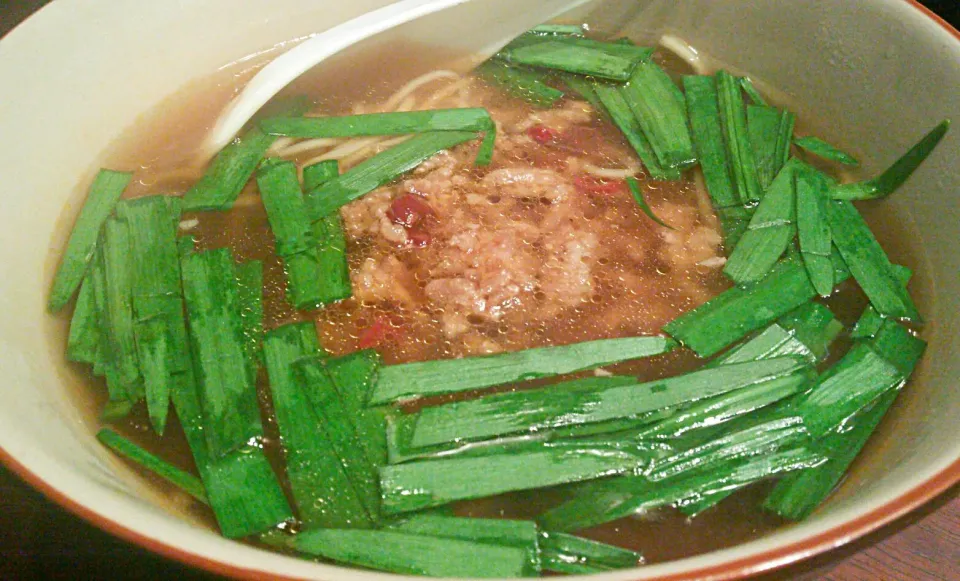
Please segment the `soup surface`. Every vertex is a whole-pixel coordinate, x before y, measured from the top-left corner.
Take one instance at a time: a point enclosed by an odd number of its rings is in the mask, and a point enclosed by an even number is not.
[[[655,334],[670,320],[712,298],[730,285],[721,272],[725,261],[718,221],[695,172],[678,182],[657,182],[648,177],[619,131],[572,91],[553,108],[537,108],[471,75],[446,70],[446,60],[416,47],[380,47],[333,62],[298,82],[291,92],[308,94],[316,105],[310,116],[463,107],[485,107],[497,124],[496,152],[489,167],[474,166],[478,143],[471,141],[436,155],[411,172],[341,208],[347,238],[352,297],[316,311],[296,311],[286,299],[284,265],[274,252],[273,236],[254,182],[250,182],[231,211],[184,214],[179,230],[194,235],[199,249],[230,247],[238,261],[263,260],[265,329],[294,321],[315,320],[322,346],[336,356],[373,346],[388,364],[459,357],[608,338]],[[191,154],[226,101],[257,68],[245,70],[229,69],[175,96],[122,139],[103,165],[136,173],[127,195],[182,194],[204,171]],[[681,558],[751,540],[783,524],[778,517],[755,509],[771,485],[762,482],[737,493],[694,519],[669,508],[636,515],[577,534],[642,552],[647,563]],[[294,160],[302,167],[324,159],[339,159],[342,171],[402,140],[390,137],[275,142],[268,155]],[[504,518],[532,518],[560,501],[559,491],[535,490],[456,504],[459,515]],[[162,439],[154,435],[140,407],[117,428],[176,465],[193,470],[191,456],[179,427],[170,426]],[[617,365],[580,375],[623,373],[647,379],[676,375],[700,365],[695,354],[680,348],[666,355]],[[279,474],[284,463],[265,373],[258,382],[265,432],[264,446]],[[828,303],[845,324],[855,321],[867,301],[853,284],[844,285]],[[625,176],[636,176],[653,213],[670,227],[663,227],[646,216],[624,185]],[[385,71],[379,57],[386,50],[405,50],[407,65]],[[687,73],[682,62],[659,52],[655,57],[671,74]],[[98,379],[84,379],[99,409],[106,395]],[[457,397],[447,395],[408,406],[430,405]],[[549,382],[537,381],[497,389],[521,389]],[[188,508],[213,522],[201,505]],[[181,504],[193,502],[168,490]]]

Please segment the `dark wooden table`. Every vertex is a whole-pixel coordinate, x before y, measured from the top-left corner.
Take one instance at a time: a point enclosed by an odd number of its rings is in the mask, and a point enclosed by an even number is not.
[[[214,581],[217,577],[186,568],[103,533],[50,502],[0,466],[0,580],[110,579],[119,581],[134,580],[175,579],[185,581]],[[754,581],[901,581],[960,581],[960,486],[956,486],[925,507],[851,544],[776,573],[757,577]],[[49,0],[0,0],[0,36],[10,29]],[[960,0],[927,0],[926,4],[960,27]]]

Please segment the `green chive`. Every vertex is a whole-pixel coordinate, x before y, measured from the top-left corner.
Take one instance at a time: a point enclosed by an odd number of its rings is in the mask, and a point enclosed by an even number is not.
[[[560,77],[564,85],[579,95],[591,105],[596,111],[600,112],[604,111],[604,107],[594,88],[594,84],[589,79],[579,75],[568,73],[561,73]]]
[[[370,462],[356,425],[355,418],[350,408],[340,396],[332,379],[324,366],[323,358],[309,357],[298,360],[293,366],[295,375],[299,377],[301,389],[313,407],[314,412],[323,425],[333,450],[339,459],[356,495],[374,522],[380,521],[380,505],[377,466]]]
[[[638,182],[634,177],[627,177],[626,182],[633,197],[643,212],[652,220],[661,226],[673,230],[675,229],[664,222],[654,214],[644,198]]]
[[[865,344],[856,344],[840,361],[824,373],[810,391],[789,404],[790,409],[804,418],[805,424],[815,438],[822,436],[835,427],[845,418],[851,415],[886,391],[901,386],[905,379],[896,367],[880,356]]]
[[[697,159],[690,134],[684,95],[665,71],[653,62],[644,62],[637,66],[629,80],[621,89],[622,93],[654,151],[661,166],[672,169],[684,169],[696,163]]]
[[[754,105],[765,106],[768,104],[756,88],[752,81],[749,77],[740,77],[740,83],[743,90],[748,96]]]
[[[885,320],[876,334],[868,343],[874,351],[897,368],[905,379],[910,376],[918,363],[926,348],[926,343],[911,332],[905,327],[891,320]]]
[[[764,507],[788,519],[799,520],[807,517],[831,494],[863,447],[897,396],[899,391],[896,387],[884,391],[876,398],[852,414],[835,422],[836,426],[817,441],[817,451],[829,459],[824,465],[788,476],[777,485],[764,503]],[[925,348],[925,343],[913,335],[902,326],[886,319],[874,340],[867,343],[871,349],[896,367],[903,378],[911,375]]]
[[[377,531],[328,529],[304,531],[295,536],[292,542],[297,551],[352,565],[400,574],[458,578],[511,578],[523,576],[527,566],[527,555],[525,549],[497,544],[436,537],[383,530]]]
[[[705,490],[720,492],[737,489],[767,477],[821,465],[824,459],[821,455],[803,448],[794,448],[770,453],[763,453],[743,459],[729,460],[708,470],[694,471],[685,475],[655,483],[640,475],[621,476],[579,485],[573,498],[537,517],[538,524],[549,530],[565,531],[580,530],[624,518],[641,511],[669,505],[682,505],[695,502]]]
[[[475,70],[485,81],[502,88],[514,96],[524,100],[536,106],[546,108],[552,107],[565,93],[546,84],[546,75],[530,69],[515,67],[496,60],[488,60]]]
[[[816,296],[816,291],[811,284],[803,266],[794,260],[787,260],[776,265],[771,273],[759,282],[746,289],[737,287],[728,290],[693,310],[686,313],[664,326],[666,332],[702,357],[707,357],[732,344],[749,333],[760,329]],[[838,275],[837,283],[842,282],[843,277]]]
[[[134,328],[133,291],[135,267],[132,254],[130,233],[126,222],[112,217],[104,224],[104,235],[102,247],[104,304],[100,312],[105,312],[105,323],[103,327],[104,368],[111,401],[124,399],[135,401],[143,397],[144,389],[140,372]]]
[[[258,444],[248,445],[219,459],[212,457],[207,447],[204,432],[204,424],[198,390],[192,371],[176,375],[176,383],[171,394],[175,408],[206,490],[207,496],[223,535],[228,538],[241,538],[266,531],[293,517],[290,507],[263,451]]]
[[[180,469],[157,457],[109,428],[101,428],[96,435],[98,440],[121,456],[139,465],[145,469],[172,484],[204,504],[209,504],[204,487],[199,478]]]
[[[614,446],[579,445],[546,442],[539,451],[419,461],[387,466],[381,469],[381,485],[384,512],[391,514],[403,513],[446,504],[454,501],[491,496],[511,491],[540,488],[591,479],[622,472],[644,466],[650,462],[651,453],[618,448]]]
[[[856,158],[833,146],[819,138],[811,136],[793,139],[793,143],[800,148],[821,158],[846,165],[851,166],[858,166],[859,162]]]
[[[751,210],[745,206],[738,205],[717,209],[717,214],[723,231],[724,245],[728,252],[734,249],[746,231],[752,215]]]
[[[477,133],[456,131],[422,133],[358,164],[335,179],[309,192],[305,199],[309,217],[316,220],[328,215],[342,206],[391,181],[441,151],[475,138]]]
[[[227,248],[186,254],[182,260],[183,284],[189,323],[189,330],[197,367],[197,379],[204,417],[203,430],[210,456],[216,458],[245,445],[252,439],[263,434],[255,385],[246,358],[247,348],[243,330],[235,265],[231,253]]]
[[[559,390],[548,387],[532,390],[496,394],[476,399],[425,408],[419,412],[411,444],[420,447],[446,442],[476,440],[517,433],[535,432],[575,424],[585,424],[632,416],[745,388],[770,380],[781,380],[795,386],[805,381],[808,374],[806,364],[790,357],[726,365],[650,382],[619,386],[605,386],[597,388]]]
[[[724,71],[719,71],[716,76],[721,126],[731,166],[733,181],[740,203],[745,204],[758,202],[762,196],[762,190],[758,179],[756,162],[749,143],[745,107],[741,94],[741,85],[737,78]]]
[[[261,261],[249,261],[235,265],[238,285],[238,298],[243,331],[245,355],[252,377],[256,377],[257,371],[262,365],[263,309],[263,265]]]
[[[789,158],[791,140],[795,123],[795,116],[788,111],[782,111],[773,107],[751,105],[746,108],[748,134],[752,150],[755,157],[758,179],[762,189],[766,190],[773,181]]]
[[[902,185],[932,152],[946,133],[950,124],[950,120],[944,120],[927,134],[877,178],[856,183],[840,185],[831,191],[832,198],[839,200],[860,200],[884,197],[892,193]]]
[[[69,330],[66,353],[67,359],[71,361],[94,364],[97,359],[97,354],[100,347],[100,314],[97,309],[95,295],[96,275],[93,274],[93,270],[99,268],[99,260],[93,260],[90,269],[81,286],[74,311],[72,315]]]
[[[671,341],[659,336],[599,340],[563,346],[529,349],[515,352],[458,359],[429,361],[385,366],[381,368],[379,377],[371,392],[368,404],[373,405],[404,399],[480,389],[514,381],[521,381],[590,369],[626,360],[652,356],[668,352],[673,346]]]
[[[653,48],[637,47],[630,44],[601,42],[574,36],[560,37],[525,38],[519,43],[508,45],[497,54],[497,58],[513,64],[553,69],[617,81],[627,81],[638,64],[648,61],[653,53]]]
[[[801,163],[794,157],[779,173],[755,211],[745,232],[731,253],[722,271],[739,285],[758,282],[769,274],[796,234],[796,202],[794,177]]]
[[[176,230],[180,212],[178,199],[167,196],[149,196],[123,202],[118,206],[117,213],[128,225],[131,243],[131,259],[134,265],[133,307],[135,319],[135,335],[142,374],[144,379],[148,410],[152,425],[159,435],[163,433],[169,406],[169,397],[173,373],[185,371],[189,363],[189,350],[184,323],[181,278]]]
[[[607,544],[563,533],[545,531],[539,536],[544,569],[558,573],[578,575],[598,573],[636,567],[644,563],[643,556],[639,553]]]
[[[653,179],[674,181],[681,179],[681,171],[676,168],[666,168],[661,165],[650,143],[644,135],[642,130],[623,94],[621,89],[616,86],[603,83],[595,82],[594,89],[609,116],[630,144],[642,162],[647,171]]]
[[[343,223],[339,212],[335,211],[313,222],[313,236],[317,244],[317,256],[319,268],[318,279],[321,303],[326,304],[350,297],[352,293],[346,249],[346,241],[343,229]],[[303,186],[306,191],[311,191],[336,178],[339,174],[339,164],[337,160],[325,160],[303,168]]]
[[[486,165],[490,163],[495,141],[495,125],[488,112],[481,108],[461,108],[400,112],[378,113],[337,117],[290,117],[268,118],[260,122],[260,128],[268,134],[300,138],[332,138],[366,136],[399,135],[439,131],[468,131],[485,133],[475,165]]]
[[[847,421],[843,432],[832,432],[818,441],[817,450],[828,459],[824,464],[790,474],[780,481],[764,502],[763,507],[785,518],[793,520],[802,520],[811,514],[833,491],[840,482],[847,470],[864,446],[898,394],[897,390],[889,390],[880,396],[869,408],[858,413]]]
[[[284,325],[265,334],[264,353],[276,418],[286,459],[287,475],[300,518],[308,528],[352,527],[371,528],[374,521],[362,501],[354,482],[350,478],[333,442],[335,437],[349,437],[351,434],[332,434],[333,430],[343,426],[331,426],[321,417],[307,392],[308,386],[302,385],[296,375],[293,364],[296,360],[319,354],[320,348],[312,322]]]
[[[338,160],[325,160],[310,165],[303,168],[303,190],[308,192],[316,189],[330,181],[336,178],[340,175]]]
[[[386,440],[387,424],[386,413],[383,409],[366,407],[365,402],[376,379],[381,365],[379,354],[371,349],[365,349],[337,358],[329,358],[325,360],[325,366],[340,397],[352,416],[360,442],[371,465],[381,466],[387,463],[387,444]]]
[[[922,322],[922,318],[908,292],[898,279],[892,264],[884,251],[855,207],[848,201],[834,201],[827,204],[827,219],[829,223],[833,240],[844,261],[872,304],[881,315],[897,318],[903,318],[917,323]]]
[[[812,284],[822,298],[832,295],[834,284],[834,270],[831,259],[832,247],[832,239],[826,215],[827,211],[829,183],[828,178],[821,173],[808,166],[800,166],[804,168],[795,173],[797,228],[801,255]]]
[[[90,262],[95,252],[101,229],[113,210],[132,177],[132,173],[117,172],[101,169],[92,184],[74,226],[53,281],[47,307],[50,312],[57,312],[66,305],[81,284]]]
[[[403,533],[478,542],[519,548],[525,551],[527,558],[527,564],[523,576],[538,577],[540,572],[540,536],[535,523],[531,521],[499,519],[469,518],[428,514],[417,514],[389,528]]]
[[[873,306],[868,304],[857,322],[851,332],[851,338],[856,339],[864,339],[874,337],[881,327],[885,319],[876,310]],[[893,267],[896,278],[905,288],[913,275],[911,270],[904,266],[894,264]]]
[[[287,257],[313,249],[315,245],[298,178],[296,165],[292,162],[273,158],[264,161],[258,170],[256,176],[262,199],[276,243],[276,254],[281,257]]]
[[[691,133],[697,150],[708,192],[716,209],[740,205],[739,196],[735,193],[730,172],[730,168],[721,127],[718,97],[715,78],[711,76],[683,76],[683,82],[691,128]]]
[[[229,210],[277,137],[265,133],[258,127],[253,127],[229,144],[213,159],[205,173],[197,183],[183,195],[184,211]]]
[[[297,174],[296,166],[291,162],[275,159],[264,161],[257,173],[257,182],[276,242],[276,253],[283,259],[287,274],[287,300],[298,309],[315,308],[323,304],[323,289],[317,245],[310,219],[307,213]]]

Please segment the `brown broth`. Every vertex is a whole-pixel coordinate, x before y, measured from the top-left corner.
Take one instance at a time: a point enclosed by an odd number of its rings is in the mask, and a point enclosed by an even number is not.
[[[315,313],[297,312],[285,300],[283,263],[273,254],[273,239],[254,187],[247,188],[232,212],[186,215],[201,221],[193,233],[200,248],[230,247],[238,261],[263,260],[265,269],[265,323],[267,330],[288,322],[315,319],[323,345],[335,355],[354,351],[360,332],[378,318],[385,318],[404,333],[378,347],[387,363],[463,356],[463,348],[441,334],[438,312],[370,304],[352,298]],[[716,272],[691,271],[688,278],[703,291],[694,297],[677,290],[675,281],[652,294],[622,292],[625,285],[617,279],[631,268],[612,259],[602,266],[596,293],[600,297],[558,318],[525,323],[523,312],[507,317],[508,324],[488,320],[479,326],[479,333],[508,350],[657,331],[660,325],[723,290],[726,284]],[[182,194],[202,171],[189,163],[191,153],[209,129],[217,112],[259,65],[229,68],[206,80],[187,87],[127,132],[108,156],[105,166],[136,171],[131,197],[153,193]],[[755,539],[785,524],[778,518],[756,509],[771,483],[760,483],[737,493],[703,514],[691,519],[670,508],[624,519],[580,533],[584,536],[641,551],[649,563],[688,557]],[[307,91],[327,113],[345,113],[357,102],[376,103],[407,79],[446,63],[431,52],[402,46],[407,55],[404,67],[379,67],[379,50],[353,54],[298,82],[293,91]],[[560,501],[558,490],[533,490],[456,504],[456,514],[500,518],[531,518]],[[195,470],[180,427],[172,420],[163,439],[155,436],[141,407],[117,430],[181,468]],[[894,259],[913,266],[922,263],[903,222],[870,207],[864,212]],[[610,371],[650,379],[682,373],[700,364],[688,350],[678,350],[665,356],[608,367]],[[626,195],[615,199],[597,199],[583,212],[587,221],[612,211],[614,229],[639,230],[650,225]],[[284,464],[265,377],[261,373],[258,389],[264,417],[265,449],[279,472]],[[105,401],[104,385],[73,364],[66,370],[70,382],[80,385],[83,408],[98,411]],[[854,285],[849,284],[827,302],[844,324],[853,324],[867,301]],[[678,199],[694,205],[694,183],[671,185],[644,183],[652,206]],[[595,120],[587,133],[585,149],[624,148],[623,140],[611,126]],[[388,254],[396,249],[352,241],[349,250],[352,270],[363,257]],[[419,278],[427,275],[417,250],[398,252],[401,261]],[[622,310],[615,326],[598,325],[601,310],[615,304]],[[668,277],[670,269],[653,260],[643,277]],[[212,516],[201,506],[193,504],[189,512],[215,527]],[[178,497],[170,486],[144,473],[166,496]],[[683,66],[669,56],[660,61],[677,70]],[[58,331],[57,343],[64,344],[66,317]],[[544,210],[535,204],[515,211],[533,213]],[[500,389],[524,389],[543,381]],[[492,169],[503,163],[517,163],[515,159],[495,161]],[[497,105],[519,107],[506,98]],[[379,79],[374,87],[367,83],[371,75]],[[526,159],[534,167],[543,159]],[[432,404],[452,399],[436,398]]]

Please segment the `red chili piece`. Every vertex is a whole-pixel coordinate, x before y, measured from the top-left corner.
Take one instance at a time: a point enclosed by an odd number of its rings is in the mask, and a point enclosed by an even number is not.
[[[539,144],[550,144],[556,142],[560,135],[554,130],[541,124],[537,124],[527,129],[527,135]]]
[[[408,239],[412,246],[422,248],[430,244],[432,237],[429,232],[421,228],[415,227],[407,229]]]
[[[435,211],[421,197],[411,194],[404,194],[394,200],[387,212],[388,218],[396,224],[401,225],[407,228],[411,228],[420,222],[428,215],[435,215]]]
[[[611,195],[625,190],[626,184],[624,180],[608,180],[600,178],[587,174],[581,174],[574,179],[573,182],[578,191],[588,194],[595,195]]]
[[[374,323],[360,332],[358,339],[358,348],[365,349],[374,347],[385,341],[391,333],[391,327],[385,318],[378,318]]]

